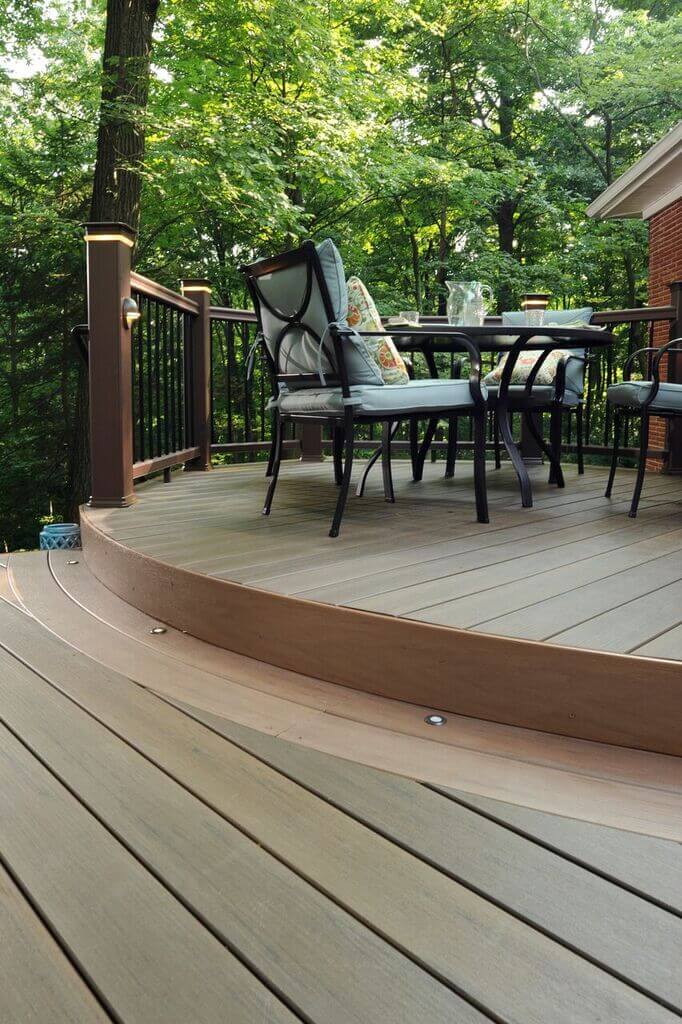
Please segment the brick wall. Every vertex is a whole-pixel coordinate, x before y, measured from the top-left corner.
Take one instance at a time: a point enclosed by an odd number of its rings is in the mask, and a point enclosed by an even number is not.
[[[671,281],[682,281],[682,198],[652,216],[649,223],[649,287],[648,301],[651,306],[667,305],[671,302],[669,285]],[[658,419],[651,419],[649,446],[654,449],[664,447],[666,443],[666,421]],[[654,336],[654,344],[659,346],[669,341],[669,326],[666,322],[655,325]],[[663,468],[662,460],[648,460],[647,467],[659,471]],[[665,363],[662,379],[664,379],[667,368]]]

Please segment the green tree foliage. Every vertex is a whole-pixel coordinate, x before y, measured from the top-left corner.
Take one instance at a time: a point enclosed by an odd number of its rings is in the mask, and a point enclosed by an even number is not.
[[[547,288],[561,304],[590,302],[605,309],[646,301],[646,227],[638,222],[595,223],[584,216],[587,204],[680,118],[682,18],[678,2],[650,0],[647,8],[625,0],[617,7],[590,0],[300,0],[161,0],[154,35],[137,269],[171,285],[189,274],[211,278],[219,303],[245,304],[239,264],[307,237],[334,237],[350,271],[364,276],[384,313],[416,305],[424,312],[443,310],[445,277],[478,278],[492,284],[501,308],[509,308],[529,286]],[[72,516],[85,491],[78,434],[83,429],[82,372],[68,331],[84,319],[82,221],[88,218],[95,155],[105,8],[104,0],[11,0],[0,13],[0,226],[0,453],[4,474],[0,498],[0,544],[33,546],[41,516]],[[232,348],[233,388],[242,388],[243,341],[222,336],[223,363]]]

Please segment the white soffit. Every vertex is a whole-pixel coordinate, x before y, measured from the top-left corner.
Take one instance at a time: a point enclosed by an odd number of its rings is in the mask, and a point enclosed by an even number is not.
[[[587,215],[601,219],[621,217],[639,217],[646,219],[682,197],[682,120],[631,167],[598,196],[587,208]]]

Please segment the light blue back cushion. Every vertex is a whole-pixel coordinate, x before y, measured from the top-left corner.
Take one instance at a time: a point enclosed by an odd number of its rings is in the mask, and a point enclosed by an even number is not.
[[[280,350],[280,371],[286,373],[317,373],[320,368],[327,375],[333,371],[324,353],[320,358],[319,344],[313,335],[301,327],[287,332]],[[258,285],[269,302],[279,311],[290,316],[300,307],[307,283],[306,265],[302,264],[273,272],[258,279]],[[332,304],[335,322],[341,327],[347,329],[348,296],[343,265],[340,254],[332,241],[328,239],[316,247]],[[366,350],[362,338],[357,335],[353,338],[344,339],[344,353],[350,384],[383,384],[380,372]],[[302,321],[321,338],[329,323],[318,284],[314,278],[309,304]],[[273,357],[276,338],[287,322],[262,306],[261,316],[265,341]],[[324,346],[333,351],[333,341],[327,332]]]
[[[545,322],[560,325],[566,324],[577,325],[583,324],[589,325],[593,311],[593,307],[582,307],[575,309],[553,310],[545,310]],[[585,364],[583,360],[585,355],[585,349],[576,349],[572,351],[575,356],[581,358],[569,359],[566,366],[566,388],[578,394],[582,394],[584,387]],[[521,326],[525,324],[525,311],[504,311],[502,315],[503,324],[511,326]]]

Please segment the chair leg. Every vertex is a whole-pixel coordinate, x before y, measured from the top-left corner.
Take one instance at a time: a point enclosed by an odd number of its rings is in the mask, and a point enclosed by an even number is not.
[[[473,417],[474,463],[474,480],[477,516],[478,523],[489,523],[487,496],[486,475],[486,414],[484,412]]]
[[[430,460],[432,464],[436,462],[438,457],[438,449],[432,446],[430,452]],[[443,438],[443,428],[439,426],[436,431],[434,437],[434,441],[442,442]]]
[[[382,470],[384,493],[385,500],[390,503],[394,503],[395,499],[392,476],[391,457],[391,442],[394,432],[392,423],[388,421],[382,424],[382,444],[381,448]]]
[[[361,475],[356,488],[356,496],[363,497],[367,480],[371,471],[379,459],[383,457],[384,447],[384,442],[382,437],[382,442],[378,445],[367,463]],[[390,428],[390,436],[388,445],[400,428],[400,421],[394,421]],[[389,448],[389,458],[390,456],[390,446]]]
[[[551,463],[548,483],[555,483],[558,488],[563,488],[565,485],[561,464],[562,420],[563,412],[561,408],[553,409],[550,415],[550,439]]]
[[[620,439],[622,420],[621,412],[616,411],[614,417],[614,437],[610,470],[605,495],[606,498],[610,498],[618,463]]]
[[[640,445],[639,458],[635,488],[629,513],[630,518],[636,517],[643,484],[646,466],[646,460],[648,448],[649,426],[649,416],[645,414],[641,416],[640,437]]]
[[[445,473],[445,478],[453,478],[455,473],[455,468],[457,455],[458,437],[458,417],[450,417],[448,421],[448,438]]]
[[[428,420],[423,440],[417,451],[416,459],[413,459],[413,480],[417,482],[422,480],[425,460],[438,425],[438,420],[433,418]]]
[[[501,449],[499,423],[496,410],[492,410],[493,428],[494,454],[494,462],[496,470],[501,468]]]
[[[351,408],[347,408],[344,420],[345,456],[343,472],[337,504],[329,534],[333,538],[338,536],[348,494],[351,479],[354,451],[354,430],[353,413]]]
[[[343,432],[342,428],[335,425],[332,430],[333,448],[334,478],[337,485],[341,485],[343,474],[343,460],[342,456],[343,442]]]
[[[275,439],[271,454],[272,466],[270,477],[270,482],[262,512],[266,516],[270,515],[271,507],[277,483],[281,461],[283,426],[279,415],[277,412],[274,425],[275,435]]]
[[[279,429],[279,416],[275,413],[272,422],[272,436],[265,477],[269,478],[272,476],[277,443],[277,436]]]
[[[415,477],[419,451],[418,430],[418,422],[414,417],[409,420],[409,433],[410,453],[411,465],[413,480]]]
[[[581,401],[576,407],[576,439],[577,455],[578,475],[584,475],[584,449],[583,426],[583,407]]]

